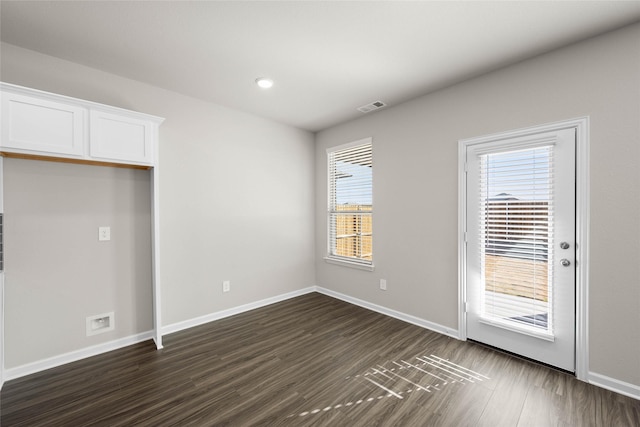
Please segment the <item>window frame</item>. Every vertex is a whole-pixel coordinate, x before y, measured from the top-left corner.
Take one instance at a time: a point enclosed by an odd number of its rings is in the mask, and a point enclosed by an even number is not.
[[[373,137],[368,137],[337,146],[330,147],[326,149],[327,157],[327,213],[326,220],[327,246],[324,259],[327,263],[349,267],[369,271],[374,271],[373,246],[373,180]],[[332,241],[335,240],[332,235],[332,226],[331,216],[338,211],[333,209],[332,198],[332,180],[335,179],[332,172],[330,158],[331,154],[342,151],[361,146],[370,145],[372,163],[371,190],[371,209],[370,213],[371,219],[371,260],[367,260],[359,258],[346,256],[341,256],[332,254]]]

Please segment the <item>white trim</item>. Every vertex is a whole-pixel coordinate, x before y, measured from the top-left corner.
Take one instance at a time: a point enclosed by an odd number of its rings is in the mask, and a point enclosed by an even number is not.
[[[164,118],[148,114],[103,104],[44,91],[3,82],[0,82],[0,91],[5,91],[31,97],[35,97],[48,101],[59,102],[82,107],[89,109],[98,109],[102,111],[118,115],[124,115],[150,121],[159,125],[165,120]]]
[[[467,222],[466,207],[467,198],[466,177],[468,168],[466,158],[467,145],[459,140],[458,151],[458,329],[459,333],[457,338],[464,341],[467,340],[466,314],[467,308],[466,283],[466,272],[467,256],[466,252],[467,232],[466,226]]]
[[[589,372],[587,377],[590,384],[636,399],[640,401],[640,386],[622,381],[603,375],[592,372]]]
[[[16,367],[4,370],[3,381],[7,381],[87,358],[98,355],[155,338],[157,331],[151,330],[146,332],[66,353]],[[289,299],[316,291],[316,287],[310,287],[291,292],[215,313],[167,326],[161,329],[166,334],[186,329],[226,317],[244,312]]]
[[[212,313],[176,323],[162,327],[162,334],[165,335],[187,329],[238,314],[290,299],[316,291],[315,287],[309,287],[303,289],[279,295],[228,309]]]
[[[480,155],[486,155],[498,153],[502,153],[505,151],[510,150],[514,151],[525,150],[552,146],[556,146],[556,138],[555,134],[551,136],[547,134],[543,135],[539,134],[540,135],[531,135],[528,139],[516,141],[516,142],[505,143],[503,138],[497,141],[491,141],[495,143],[485,143],[486,147],[474,149],[474,153]],[[468,147],[481,144],[472,143],[465,146]]]
[[[4,364],[4,287],[4,259],[3,262],[3,268],[0,272],[0,389],[1,391],[6,378]],[[4,162],[2,157],[0,157],[0,213],[4,213],[4,205],[3,201],[4,197],[3,184],[4,178],[3,172]],[[3,217],[2,231],[4,234],[5,220]]]
[[[378,305],[331,290],[322,287],[316,286],[315,291],[322,294],[374,311],[384,315],[392,317],[438,333],[452,337],[457,339],[459,334],[458,331],[430,321]]]
[[[167,334],[187,329],[213,321],[286,300],[310,293],[316,292],[383,314],[450,337],[458,339],[460,335],[459,331],[413,316],[318,286],[313,286],[299,290],[291,292],[197,318],[163,327],[163,333]],[[8,381],[66,364],[146,341],[154,337],[154,330],[104,343],[12,368],[3,371],[4,381]],[[640,400],[640,386],[628,383],[596,373],[590,372],[584,379],[591,384]]]
[[[575,374],[577,378],[583,381],[587,381],[589,370],[589,312],[589,258],[590,236],[589,232],[590,226],[590,175],[589,171],[590,159],[590,120],[588,116],[574,120],[576,132],[576,240],[577,244],[576,253],[576,358]]]
[[[156,140],[154,150],[156,156],[154,160],[155,165],[151,171],[151,193],[152,215],[152,231],[151,235],[152,243],[152,283],[153,335],[153,339],[158,350],[163,348],[161,327],[162,329],[161,310],[161,286],[160,263],[160,212],[159,193],[160,195],[158,156],[159,145]]]
[[[576,311],[575,374],[578,379],[588,382],[589,372],[588,332],[589,258],[589,224],[590,220],[589,207],[589,116],[577,118],[478,137],[458,140],[458,289],[458,317],[459,339],[467,340],[466,319],[466,231],[466,200],[467,196],[466,181],[466,153],[469,146],[490,142],[529,136],[539,133],[558,131],[564,129],[576,128],[576,265]]]
[[[554,132],[564,129],[579,128],[588,124],[589,116],[572,119],[539,125],[531,126],[526,128],[518,129],[481,136],[479,137],[467,138],[459,140],[459,143],[468,146],[482,144],[489,142],[494,142],[525,137],[547,132]]]
[[[355,147],[368,144],[372,144],[372,137],[368,137],[359,140],[347,143],[337,146],[333,146],[326,149],[327,154],[330,153]]]
[[[151,339],[154,333],[151,330],[146,332],[88,347],[52,357],[5,370],[5,380],[7,381],[35,373],[66,364],[90,357],[98,355],[142,342]]]
[[[370,263],[351,261],[339,258],[329,256],[325,256],[324,259],[326,263],[333,264],[358,269],[368,271],[374,271],[374,265]]]

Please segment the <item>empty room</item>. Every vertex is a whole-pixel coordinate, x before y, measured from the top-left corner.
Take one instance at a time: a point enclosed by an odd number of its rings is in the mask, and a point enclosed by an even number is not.
[[[640,426],[640,1],[12,1],[0,0],[0,424],[4,426]]]

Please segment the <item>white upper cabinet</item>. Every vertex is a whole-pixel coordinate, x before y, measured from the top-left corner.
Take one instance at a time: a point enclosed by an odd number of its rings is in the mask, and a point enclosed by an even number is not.
[[[154,157],[152,141],[154,137],[154,128],[149,120],[142,120],[104,112],[91,110],[90,121],[89,154],[92,158],[113,161],[127,161],[138,163],[152,164]]]
[[[13,93],[2,92],[2,125],[1,144],[2,148],[9,148],[29,153],[48,155],[58,154],[67,156],[82,157],[84,149],[84,131],[86,110],[80,107]]]
[[[82,162],[95,162],[145,166],[154,166],[156,162],[158,128],[163,119],[158,117],[22,87],[0,82],[1,95],[0,128],[0,149],[5,155],[42,156],[63,159],[75,159]]]

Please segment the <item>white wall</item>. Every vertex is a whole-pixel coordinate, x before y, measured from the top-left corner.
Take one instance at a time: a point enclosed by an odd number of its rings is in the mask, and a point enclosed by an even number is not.
[[[314,285],[313,197],[314,163],[313,135],[299,130],[214,105],[173,98],[173,111],[164,114],[167,119],[161,128],[161,272],[162,277],[163,323],[169,324]],[[222,280],[231,280],[231,292],[222,294]]]
[[[150,171],[11,159],[4,159],[5,240],[6,301],[5,310],[6,368],[12,368],[86,347],[152,330],[151,229]],[[86,336],[86,317],[104,314],[114,312],[115,330],[98,335]],[[111,226],[111,241],[98,241],[99,226]]]
[[[167,118],[160,128],[160,216],[162,315],[163,325],[170,325],[314,285],[313,199],[314,165],[313,134],[284,125],[69,62],[2,43],[0,77],[2,81],[156,115]],[[7,341],[6,354],[12,353],[10,367],[50,355],[44,352],[24,353],[13,351]],[[66,311],[72,304],[84,304],[72,294],[56,301],[57,310]],[[6,306],[33,304],[34,295],[17,300],[17,296],[6,295]],[[231,292],[222,294],[222,280],[231,280]],[[17,331],[7,323],[7,338]],[[19,171],[26,166],[17,165]]]
[[[321,132],[316,137],[316,259],[317,285],[357,298],[424,319],[447,328],[457,329],[457,140],[584,116],[591,117],[591,212],[589,339],[590,371],[640,387],[640,222],[640,50],[640,25],[634,25],[515,65]],[[326,250],[326,148],[370,136],[374,139],[374,273],[327,264],[321,259]],[[387,279],[388,291],[379,290],[379,278]]]

